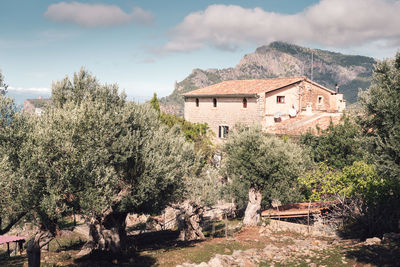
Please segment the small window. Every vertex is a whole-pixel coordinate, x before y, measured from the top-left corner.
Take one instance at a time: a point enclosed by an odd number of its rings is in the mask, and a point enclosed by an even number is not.
[[[199,107],[199,98],[196,98],[196,107]]]
[[[243,108],[247,108],[247,99],[245,98],[244,97],[242,103],[243,101]]]
[[[322,104],[323,102],[323,97],[322,96],[318,96],[318,104]]]
[[[213,107],[217,107],[217,99],[215,98],[213,98]]]
[[[229,131],[229,127],[227,126],[219,126],[219,138],[227,138]]]
[[[277,103],[285,103],[285,96],[277,96]]]

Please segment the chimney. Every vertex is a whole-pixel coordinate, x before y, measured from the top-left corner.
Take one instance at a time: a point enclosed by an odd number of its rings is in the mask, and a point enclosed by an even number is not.
[[[335,84],[336,93],[339,93],[339,88],[338,84]]]

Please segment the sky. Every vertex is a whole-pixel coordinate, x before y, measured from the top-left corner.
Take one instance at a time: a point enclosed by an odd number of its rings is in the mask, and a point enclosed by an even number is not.
[[[98,0],[55,1],[45,0],[0,0],[0,68],[9,87],[9,95],[19,99],[50,95],[52,82],[72,75],[83,67],[90,71],[103,83],[117,83],[120,89],[125,91],[130,99],[141,101],[148,99],[156,92],[160,96],[170,95],[174,88],[174,82],[183,80],[195,68],[223,68],[235,66],[245,54],[254,52],[256,48],[274,41],[285,41],[296,44],[350,54],[365,55],[380,59],[393,57],[400,49],[400,1],[386,0],[245,0],[219,1],[197,0],[166,1]]]

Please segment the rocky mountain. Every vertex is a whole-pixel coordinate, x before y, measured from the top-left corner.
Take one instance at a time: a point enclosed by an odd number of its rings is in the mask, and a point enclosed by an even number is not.
[[[305,76],[327,87],[333,89],[337,83],[340,90],[349,104],[357,101],[357,96],[359,89],[365,90],[369,86],[374,65],[376,63],[375,59],[369,57],[353,55],[346,55],[339,53],[324,50],[307,48],[282,42],[273,42],[268,45],[257,48],[255,52],[250,54],[245,55],[235,67],[223,69],[194,69],[190,75],[180,82],[176,83],[173,93],[160,101],[164,111],[171,113],[182,114],[183,108],[183,98],[180,94],[227,80],[272,78],[276,77]]]

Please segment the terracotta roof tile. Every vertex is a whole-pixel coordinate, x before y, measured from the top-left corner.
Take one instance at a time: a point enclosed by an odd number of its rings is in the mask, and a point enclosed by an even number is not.
[[[290,77],[286,78],[275,78],[269,79],[247,80],[235,80],[225,81],[220,83],[196,90],[183,94],[185,96],[220,95],[244,95],[253,94],[272,91],[298,82],[302,81],[306,79],[305,77]]]
[[[277,134],[299,135],[304,134],[309,131],[314,134],[318,136],[317,125],[320,129],[324,130],[328,128],[331,122],[336,125],[341,123],[340,118],[342,117],[335,114],[331,115],[328,114],[310,122],[306,122],[306,123],[297,127],[291,127],[298,122],[308,118],[310,116],[299,115],[295,118],[288,119],[267,128],[266,131],[270,133]]]

